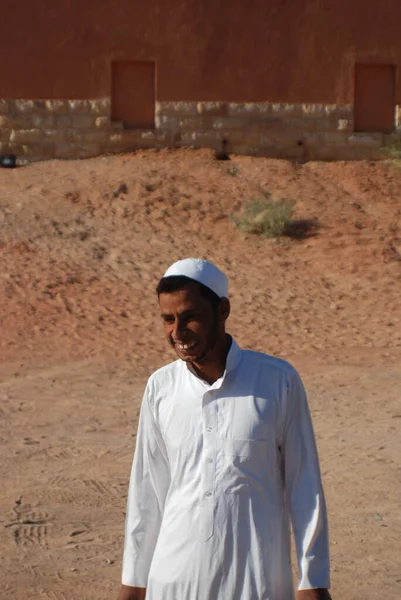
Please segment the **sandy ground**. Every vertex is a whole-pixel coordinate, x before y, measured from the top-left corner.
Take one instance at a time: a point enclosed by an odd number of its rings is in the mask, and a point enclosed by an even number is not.
[[[126,495],[140,401],[145,380],[151,371],[173,358],[163,339],[153,287],[169,263],[184,256],[205,256],[216,262],[230,277],[232,305],[229,330],[241,345],[288,358],[298,367],[307,388],[317,436],[330,519],[333,597],[338,600],[398,600],[401,596],[400,543],[401,367],[401,167],[395,163],[309,163],[302,165],[266,159],[238,158],[226,162],[216,161],[210,151],[155,151],[76,162],[53,161],[0,172],[0,440],[1,462],[0,519],[0,599],[105,600],[115,598],[119,587]],[[279,242],[238,231],[231,219],[249,201],[262,194],[296,201],[296,218],[319,223],[309,236]]]

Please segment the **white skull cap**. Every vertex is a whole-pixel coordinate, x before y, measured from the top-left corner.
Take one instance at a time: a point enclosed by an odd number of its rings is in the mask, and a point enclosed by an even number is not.
[[[204,285],[213,291],[219,298],[228,297],[228,279],[215,265],[208,261],[200,259],[188,258],[176,262],[169,267],[163,277],[180,276],[184,276],[189,278]]]

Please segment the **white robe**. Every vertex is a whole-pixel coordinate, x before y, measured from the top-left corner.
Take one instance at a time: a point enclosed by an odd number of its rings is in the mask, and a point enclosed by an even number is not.
[[[287,362],[259,353],[241,350],[233,339],[223,376],[211,386],[190,372],[185,363],[179,360],[155,372],[148,381],[142,405],[128,499],[122,581],[124,585],[147,588],[147,600],[290,600],[294,597],[290,551],[289,516],[293,524],[300,574],[299,589],[329,588],[329,563],[327,518],[314,435],[305,392],[297,372]]]

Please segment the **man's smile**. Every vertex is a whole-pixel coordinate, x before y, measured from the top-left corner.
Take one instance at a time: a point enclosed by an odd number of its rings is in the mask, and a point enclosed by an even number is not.
[[[191,343],[186,343],[186,344],[178,342],[174,342],[175,347],[179,350],[181,351],[185,351],[190,350],[195,347],[195,346],[197,343],[196,341]]]

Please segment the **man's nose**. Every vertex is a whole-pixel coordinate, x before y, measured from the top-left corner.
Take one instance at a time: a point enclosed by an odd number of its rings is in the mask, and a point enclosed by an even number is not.
[[[174,324],[172,334],[174,340],[179,339],[180,335],[181,335],[185,328],[183,322],[179,319],[177,319]]]

